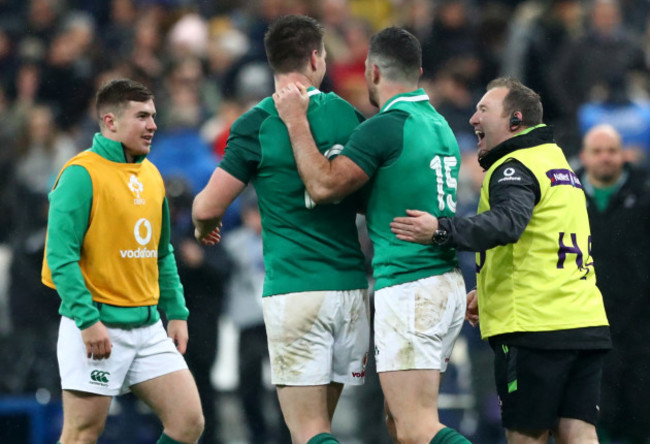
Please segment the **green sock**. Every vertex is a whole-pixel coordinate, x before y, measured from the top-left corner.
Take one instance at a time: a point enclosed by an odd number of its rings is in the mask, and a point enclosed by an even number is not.
[[[163,432],[156,444],[184,444],[180,442],[173,439],[167,435]]]
[[[322,433],[313,437],[309,440],[307,444],[339,444],[339,442],[334,435],[333,435],[329,433]]]
[[[471,442],[464,437],[453,429],[446,427],[438,432],[433,438],[430,442],[430,444],[471,444]]]

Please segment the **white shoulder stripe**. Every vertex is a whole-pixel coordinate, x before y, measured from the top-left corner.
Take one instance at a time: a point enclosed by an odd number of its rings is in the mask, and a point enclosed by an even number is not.
[[[382,112],[386,111],[396,103],[400,102],[401,101],[411,102],[422,101],[426,100],[427,101],[429,100],[429,96],[426,94],[421,94],[423,95],[401,97],[397,98],[387,105],[382,111]]]

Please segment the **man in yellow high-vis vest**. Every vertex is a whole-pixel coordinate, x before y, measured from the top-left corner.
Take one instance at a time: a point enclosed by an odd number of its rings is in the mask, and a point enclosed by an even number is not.
[[[409,209],[407,217],[396,217],[390,225],[397,237],[407,241],[449,246],[477,252],[477,289],[468,294],[468,319],[475,325],[480,318],[482,337],[488,340],[495,353],[495,377],[502,410],[502,420],[509,444],[546,443],[551,433],[562,443],[598,443],[596,428],[603,357],[612,344],[601,294],[597,287],[591,255],[591,238],[584,193],[580,181],[569,165],[560,147],[555,144],[551,130],[542,123],[542,104],[537,94],[513,78],[500,78],[490,82],[470,121],[478,137],[478,156],[480,165],[486,170],[477,215],[463,218],[437,218],[424,212]]]

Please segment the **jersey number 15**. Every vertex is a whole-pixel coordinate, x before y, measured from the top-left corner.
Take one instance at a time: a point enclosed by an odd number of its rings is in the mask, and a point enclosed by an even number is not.
[[[437,155],[430,161],[430,168],[436,172],[437,180],[437,188],[438,208],[441,212],[444,211],[446,206],[448,207],[451,212],[455,214],[456,210],[456,203],[454,200],[455,192],[457,188],[457,181],[452,175],[452,168],[456,167],[458,163],[457,158],[452,156],[446,156],[442,157]],[[452,190],[452,194],[445,194],[445,183],[447,188]]]

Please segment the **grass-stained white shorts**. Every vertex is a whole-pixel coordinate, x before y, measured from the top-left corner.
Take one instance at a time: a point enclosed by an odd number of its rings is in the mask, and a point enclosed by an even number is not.
[[[365,289],[344,291],[315,291],[291,293],[262,298],[263,312],[270,354],[272,383],[276,385],[304,386],[309,385],[323,385],[335,382],[346,384],[361,385],[364,381],[369,345],[369,305],[367,291]]]
[[[109,359],[95,360],[86,356],[86,348],[81,335],[81,331],[72,319],[63,316],[60,324],[57,351],[62,386],[63,390],[74,390],[109,396],[115,396],[129,392],[131,386],[169,373],[188,368],[186,362],[165,330],[161,321],[149,326],[130,329],[111,328],[107,327],[113,346]]]
[[[417,369],[434,369],[445,372],[456,339],[460,332],[464,319],[466,308],[466,296],[464,282],[460,271],[454,270],[445,274],[380,289],[375,292],[375,359],[378,372],[384,372]]]

